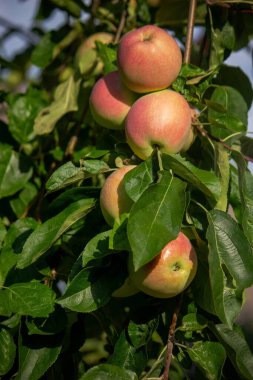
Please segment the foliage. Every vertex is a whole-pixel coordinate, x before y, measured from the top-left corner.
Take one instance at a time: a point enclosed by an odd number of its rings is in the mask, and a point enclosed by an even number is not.
[[[155,23],[172,31],[184,46],[187,28],[188,0],[162,0],[152,7],[152,1],[139,0],[119,1],[44,0],[40,2],[30,34],[35,38],[28,41],[26,49],[10,61],[0,57],[3,70],[0,97],[0,248],[0,378],[22,380],[53,379],[158,379],[164,372],[168,354],[166,343],[174,312],[178,309],[170,374],[170,379],[253,379],[251,333],[240,327],[237,319],[243,306],[245,289],[253,284],[253,178],[247,163],[253,160],[251,137],[247,136],[247,113],[253,98],[253,92],[248,78],[239,68],[225,66],[224,61],[231,52],[247,45],[253,34],[252,5],[250,1],[227,2],[225,7],[218,1],[198,1],[195,24],[204,28],[202,41],[193,44],[191,64],[184,64],[172,88],[182,94],[197,111],[194,123],[195,141],[185,154],[165,155],[155,150],[152,156],[143,162],[133,155],[126,143],[124,132],[104,129],[95,123],[89,111],[89,95],[94,84],[100,76],[115,69],[118,35],[140,26]],[[121,286],[127,277],[127,263],[129,252],[133,255],[134,267],[138,268],[151,260],[167,242],[175,238],[181,229],[185,232],[196,249],[199,263],[195,281],[181,296],[163,300],[153,298],[140,292],[130,297],[114,299],[113,292]],[[104,221],[99,205],[99,194],[105,179],[113,169],[129,163],[138,166],[125,176],[124,187],[134,204],[130,212],[111,228]],[[74,54],[87,37],[101,30],[114,34],[114,42],[107,45],[98,41],[95,52],[78,62]],[[65,14],[65,24],[55,30],[44,32],[43,25],[56,11]],[[29,78],[29,70],[35,66],[40,69],[36,79]],[[7,28],[1,39],[6,39],[13,30]]]

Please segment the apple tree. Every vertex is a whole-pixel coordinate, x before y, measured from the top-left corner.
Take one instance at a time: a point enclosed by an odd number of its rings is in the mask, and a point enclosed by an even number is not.
[[[253,98],[252,84],[242,69],[224,63],[231,53],[247,47],[253,36],[253,1],[211,0],[111,0],[40,0],[30,29],[21,28],[1,18],[4,29],[1,38],[7,47],[10,36],[17,34],[26,40],[26,47],[11,60],[1,56],[0,122],[0,380],[33,380],[97,380],[206,379],[210,380],[253,379],[253,325],[249,318],[242,318],[242,312],[253,303],[248,290],[253,284],[253,176],[251,171],[253,158],[253,141],[248,130],[248,114]],[[125,116],[135,108],[135,115],[127,121],[105,121],[90,105],[91,94],[98,81],[110,77],[115,88],[115,71],[130,58],[130,48],[121,49],[120,60],[117,56],[123,35],[149,25],[155,25],[170,35],[180,48],[182,55],[176,53],[181,66],[163,92],[172,93],[186,105],[177,110],[177,100],[168,115],[174,112],[172,126],[178,130],[178,123],[184,113],[189,133],[178,150],[163,149],[163,141],[168,139],[167,130],[151,142],[147,156],[140,155],[124,130],[129,123],[138,136],[139,120],[146,116],[144,127],[151,120],[158,123],[161,102],[166,113],[170,102],[159,100],[151,110],[135,106],[147,97],[159,95],[160,87],[148,88],[147,95],[126,88],[123,99]],[[171,276],[172,270],[180,275],[183,248],[178,248],[172,268],[165,260],[159,267],[155,265],[163,248],[172,245],[183,234],[196,258],[190,281],[177,292],[171,290],[175,284]],[[154,80],[161,78],[146,71],[159,67],[167,50],[162,47],[150,66],[153,49],[145,49],[145,59],[139,63],[140,72],[135,79]],[[99,96],[100,105],[105,113],[117,112],[117,102],[110,106],[110,91]],[[117,189],[111,181],[107,194],[102,197],[107,179],[123,168],[127,168]],[[150,293],[141,283],[147,272],[148,267],[153,274]],[[110,216],[102,200],[110,198],[119,212]],[[162,272],[167,294],[162,296],[152,288],[159,283]],[[63,22],[49,29],[50,21],[57,19],[61,14]],[[122,195],[128,199],[118,208]],[[139,59],[137,54],[132,60],[133,65]]]

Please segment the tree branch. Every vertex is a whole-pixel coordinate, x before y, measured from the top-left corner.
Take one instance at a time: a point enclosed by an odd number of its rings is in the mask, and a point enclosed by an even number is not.
[[[120,22],[117,30],[115,36],[113,43],[116,44],[119,42],[121,35],[121,34],[124,28],[126,20],[127,13],[126,6],[126,1],[124,1],[124,8],[122,12]]]
[[[188,25],[187,30],[186,41],[184,57],[184,63],[190,63],[190,59],[192,42],[193,33],[195,18],[195,14],[197,2],[197,0],[190,0],[189,10],[188,17]]]
[[[169,373],[174,345],[174,340],[175,340],[174,336],[179,313],[181,308],[183,293],[181,293],[179,297],[178,302],[176,306],[173,314],[168,336],[167,344],[167,348],[165,364],[163,375],[162,374],[161,380],[168,380],[169,378]]]

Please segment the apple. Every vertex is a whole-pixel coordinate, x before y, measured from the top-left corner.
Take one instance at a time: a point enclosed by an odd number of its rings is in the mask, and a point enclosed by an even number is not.
[[[118,71],[114,71],[104,76],[97,81],[94,86],[91,93],[89,102],[92,115],[95,121],[100,125],[107,128],[112,129],[124,129],[124,122],[132,104],[133,104],[136,99],[136,95],[124,85],[120,78]]]
[[[79,47],[76,53],[75,59],[75,63],[77,67],[79,67],[82,74],[87,74],[91,71],[96,75],[102,72],[103,67],[103,63],[98,56],[96,48],[96,41],[103,42],[101,43],[108,44],[113,41],[113,35],[109,33],[103,32],[98,32],[91,35],[86,39],[84,41]]]
[[[179,47],[175,39],[171,36],[163,29],[154,25],[147,25],[129,32],[124,35],[120,41],[118,49],[117,60],[119,71],[124,82],[131,90],[139,93],[143,93],[155,91],[167,88],[177,77],[181,68],[182,62],[182,55]]]
[[[137,294],[139,291],[140,290],[136,288],[129,277],[127,277],[125,281],[120,288],[116,289],[112,294],[113,297],[118,298],[123,298],[131,296]]]
[[[113,226],[115,220],[119,220],[121,214],[129,212],[133,202],[128,195],[125,190],[123,180],[125,174],[137,166],[135,165],[127,165],[129,166],[124,166],[118,169],[108,176],[102,188],[100,195],[100,205],[102,213],[106,221],[109,225]]]
[[[177,238],[169,242],[155,258],[139,269],[135,272],[130,261],[129,267],[130,279],[136,287],[148,295],[159,298],[168,298],[176,296],[189,286],[195,276],[197,268],[197,258],[195,250],[186,235],[180,232]]]
[[[152,154],[154,147],[158,147],[162,152],[167,154],[176,153],[188,149],[193,139],[193,134],[191,125],[192,117],[191,110],[189,105],[182,95],[174,91],[166,89],[164,90],[144,95],[137,100],[132,106],[127,116],[125,125],[126,139],[133,152],[140,158],[144,160]]]

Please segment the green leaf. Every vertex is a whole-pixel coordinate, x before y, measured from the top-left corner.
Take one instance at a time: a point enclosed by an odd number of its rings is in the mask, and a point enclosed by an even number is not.
[[[253,284],[253,259],[252,250],[246,238],[236,222],[225,212],[215,210],[208,213],[208,217],[209,225],[207,231],[207,237],[209,245],[209,271],[215,309],[217,314],[221,321],[227,324],[231,327],[235,319],[240,311],[242,294],[243,290]]]
[[[35,317],[47,317],[54,310],[54,306],[55,294],[49,287],[40,283],[34,282],[28,283],[17,283],[10,286],[4,290],[8,295],[8,304],[11,311],[20,315],[25,315]]]
[[[37,194],[37,190],[36,186],[29,182],[24,186],[24,187],[22,191],[18,194],[18,197],[10,200],[10,204],[13,211],[16,215],[18,217],[22,217],[26,210],[29,205],[30,204]]]
[[[66,328],[67,322],[67,317],[65,312],[60,306],[56,305],[56,309],[46,318],[31,318],[31,317],[26,319],[26,325],[28,329],[28,334],[31,335],[35,334],[38,335],[53,335],[60,332],[64,329]]]
[[[80,18],[81,14],[81,9],[79,5],[76,0],[49,0],[53,3],[58,7],[64,10],[65,10],[73,16],[77,18]]]
[[[0,199],[14,194],[23,188],[28,181],[31,177],[33,172],[30,161],[25,156],[14,151],[11,146],[2,144],[0,144]]]
[[[25,242],[28,237],[36,227],[38,223],[34,219],[30,218],[26,218],[24,219],[20,219],[13,223],[10,227],[5,238],[4,242],[3,247],[0,253],[0,286],[4,284],[7,275],[12,268],[16,265],[18,258],[18,254],[21,253],[23,246]]]
[[[226,352],[222,345],[218,342],[204,341],[203,342],[199,341],[194,343],[192,347],[187,349],[188,354],[192,360],[200,369],[204,374],[206,379],[211,380],[216,380],[220,378],[222,371],[223,366],[226,358]]]
[[[10,317],[12,312],[9,303],[9,294],[6,290],[0,289],[0,316],[3,316]]]
[[[207,319],[202,316],[198,314],[194,313],[191,313],[184,315],[182,319],[182,323],[178,328],[179,330],[184,331],[200,331],[206,328],[207,326]]]
[[[78,103],[77,103],[79,92],[80,84],[80,80],[75,81],[72,75],[66,81],[58,85],[56,88],[53,102],[47,107],[41,110],[37,116],[35,120],[34,129],[35,134],[40,135],[47,134],[53,131],[55,125],[60,118],[66,114],[78,110]]]
[[[34,138],[33,127],[34,122],[35,118],[41,109],[45,107],[46,103],[42,91],[30,86],[25,94],[17,94],[11,93],[8,97],[8,111],[9,129],[11,133],[15,140],[22,144],[30,141]]]
[[[213,123],[211,130],[212,135],[218,138],[223,138],[231,135],[234,133],[236,133],[237,138],[246,132],[247,126],[247,112],[248,110],[247,105],[244,99],[240,93],[232,87],[226,86],[220,86],[216,87],[211,97],[211,102],[216,103],[224,108],[224,112],[219,112],[209,107],[208,114],[208,118],[209,122]]]
[[[121,380],[137,380],[137,377],[135,373],[129,370],[124,369],[118,366],[109,364],[102,364],[95,366],[87,371],[79,380],[110,380],[114,379]]]
[[[130,251],[130,246],[128,240],[127,234],[128,214],[123,213],[125,214],[120,215],[120,216],[119,220],[115,220],[113,227],[110,234],[109,241],[109,248],[113,250],[124,251]]]
[[[82,266],[86,266],[89,261],[92,260],[96,259],[100,259],[106,256],[111,253],[109,247],[109,237],[111,233],[111,229],[100,233],[91,239],[87,244],[84,249],[82,253]]]
[[[156,318],[151,320],[146,323],[138,324],[131,321],[129,323],[127,331],[131,345],[137,349],[143,346],[146,346],[149,341],[152,337],[152,336],[158,325],[158,319]]]
[[[114,351],[112,355],[109,359],[109,363],[120,367],[125,370],[132,370],[136,372],[138,376],[140,375],[146,366],[147,358],[145,347],[137,348],[132,345],[129,340],[125,331],[123,330],[120,335],[114,347]]]
[[[252,247],[253,245],[253,177],[252,173],[248,170],[246,166],[245,159],[238,153],[234,153],[233,156],[237,164],[238,168],[238,174],[240,195],[242,210],[242,224],[243,230]]]
[[[95,204],[95,199],[84,199],[79,201],[75,202],[67,207],[61,212],[57,215],[49,219],[45,222],[36,228],[36,229],[29,237],[25,243],[23,250],[18,259],[17,266],[18,268],[22,269],[26,267],[34,262],[53,246],[54,243],[76,222],[85,216],[89,212],[92,210]]]
[[[217,175],[219,176],[221,187],[221,191],[219,197],[215,206],[215,208],[221,210],[221,211],[225,211],[227,210],[228,202],[228,191],[230,179],[230,172],[229,155],[228,151],[222,144],[216,143],[215,146],[216,155]]]
[[[133,259],[134,269],[137,270],[142,266],[153,259],[166,244],[177,237],[180,230],[185,207],[185,192],[186,184],[179,179],[172,176],[169,172],[162,171],[159,182],[149,187],[141,196],[133,206],[130,213],[127,232],[129,241],[133,255]]]
[[[116,63],[117,57],[116,48],[110,45],[102,43],[101,41],[96,41],[97,51],[98,55],[101,59],[103,61],[104,65],[103,73],[106,74],[111,72],[117,70],[117,66]]]
[[[129,197],[135,202],[137,201],[142,194],[149,186],[153,181],[152,158],[153,157],[149,157],[149,158],[127,173],[124,177],[124,183],[125,189]]]
[[[74,184],[88,178],[92,177],[92,175],[96,175],[111,170],[105,162],[98,160],[81,160],[81,166],[77,167],[70,161],[64,164],[57,169],[55,171],[48,180],[46,185],[46,189],[50,192],[56,191],[66,187]]]
[[[18,373],[15,380],[37,380],[41,379],[44,374],[54,363],[58,357],[60,353],[62,346],[62,341],[61,337],[57,336],[36,336],[36,338],[28,337],[23,333],[24,336],[19,336],[19,364]]]
[[[42,68],[46,68],[51,62],[53,58],[53,55],[54,49],[56,45],[57,44],[52,41],[52,33],[50,32],[44,35],[41,39],[39,44],[35,47],[32,53],[31,58],[32,63],[37,66]]]
[[[60,305],[76,312],[91,312],[105,305],[110,300],[112,292],[117,289],[122,285],[122,272],[117,268],[107,267],[109,268],[97,269],[89,269],[85,268],[79,272],[69,284],[63,296],[57,300]]]
[[[192,164],[180,155],[178,154],[170,155],[162,154],[163,165],[166,170],[171,170],[178,176],[200,190],[208,197],[215,200],[219,199],[221,189],[221,185],[220,181],[214,173],[206,170],[200,169]]]
[[[9,372],[13,365],[16,354],[16,346],[15,344],[12,336],[8,330],[4,328],[0,328],[0,376],[4,375]]]
[[[219,324],[215,326],[216,332],[221,343],[225,345],[227,353],[232,363],[240,373],[242,377],[248,380],[253,380],[253,368],[252,353],[248,345],[242,332],[238,326],[234,326],[231,330],[227,325]]]

